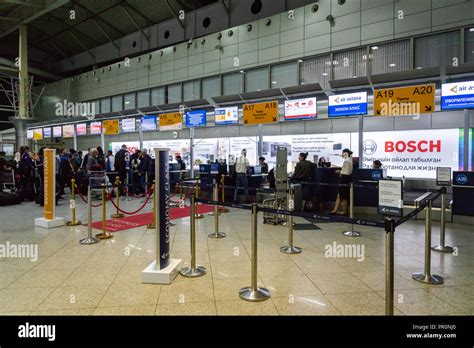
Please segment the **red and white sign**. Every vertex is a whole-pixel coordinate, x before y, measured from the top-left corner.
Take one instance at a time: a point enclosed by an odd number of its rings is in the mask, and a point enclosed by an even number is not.
[[[98,121],[100,122],[94,122],[90,123],[90,134],[101,134],[102,130],[102,122]]]
[[[76,135],[80,136],[88,134],[87,133],[87,125],[86,123],[82,123],[80,124],[76,124]]]
[[[364,157],[363,168],[371,168],[373,160],[381,160],[383,167],[387,169],[387,175],[395,177],[420,178],[425,178],[436,179],[436,167],[451,167],[453,171],[459,170],[459,129],[433,129],[429,130],[394,131],[388,132],[364,132],[363,147]],[[352,133],[352,139],[353,143],[357,143],[357,134]]]
[[[285,120],[294,120],[309,119],[316,118],[317,114],[316,97],[308,98],[290,100],[285,100]]]

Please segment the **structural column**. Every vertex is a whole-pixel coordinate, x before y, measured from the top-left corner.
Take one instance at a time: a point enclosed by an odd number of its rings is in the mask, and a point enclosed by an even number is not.
[[[25,120],[29,118],[28,91],[28,59],[27,36],[27,26],[24,24],[19,27],[19,55],[18,59],[19,80],[18,103],[18,113],[12,122],[15,126],[16,134],[17,147],[27,144],[26,133]]]

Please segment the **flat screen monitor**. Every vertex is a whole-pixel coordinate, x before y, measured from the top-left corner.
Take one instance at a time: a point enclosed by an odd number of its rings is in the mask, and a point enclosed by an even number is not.
[[[331,166],[331,162],[324,162],[323,165],[324,168],[330,168]]]
[[[258,165],[256,166],[254,166],[254,174],[261,174],[262,172],[262,167]]]

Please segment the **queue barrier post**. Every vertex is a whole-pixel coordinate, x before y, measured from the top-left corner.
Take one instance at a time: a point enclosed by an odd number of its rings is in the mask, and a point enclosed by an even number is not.
[[[213,200],[217,202],[219,200],[218,191],[217,179],[213,178],[213,186],[212,184],[213,190],[213,196],[212,194]],[[219,210],[219,206],[215,205],[217,206],[214,206],[214,210],[207,215],[212,216],[213,216],[217,213],[219,216],[221,213]],[[215,230],[218,231],[218,229]]]
[[[354,219],[354,187],[353,183],[350,183],[349,192],[350,190],[349,207],[349,215],[351,219]],[[354,225],[355,224],[351,223],[351,229],[342,233],[344,236],[351,237],[360,237],[362,233],[355,231],[354,230]]]
[[[128,201],[131,201],[132,199],[131,197],[130,199],[129,192],[130,185],[129,178],[129,172],[127,169],[126,178],[126,199],[124,200]]]
[[[190,195],[190,217],[191,221],[190,226],[191,248],[191,262],[190,266],[184,267],[179,271],[182,276],[191,278],[198,277],[205,275],[207,272],[206,268],[202,266],[196,266],[196,232],[195,209],[195,199],[194,195]]]
[[[446,222],[445,218],[446,214],[446,187],[442,187],[441,190],[441,210],[440,215],[441,213],[440,224],[440,244],[436,246],[431,247],[431,249],[435,251],[451,253],[454,252],[455,248],[454,247],[445,245],[445,228]]]
[[[386,258],[385,267],[386,265],[385,274],[385,314],[388,316],[394,316],[394,241],[395,223],[395,219],[389,218],[385,220],[386,243],[385,244],[385,260]]]
[[[425,231],[425,259],[424,272],[417,272],[412,274],[412,278],[417,281],[425,283],[434,285],[438,285],[443,284],[444,280],[441,276],[431,274],[431,226],[432,204],[432,200],[427,198],[426,208]]]
[[[195,205],[196,205],[195,212],[195,218],[198,219],[202,219],[204,217],[203,215],[199,213],[198,206],[198,202],[196,202]],[[195,192],[196,194],[196,199],[199,198],[199,190],[200,180],[198,177],[196,180]]]
[[[225,175],[221,175],[221,182],[220,180],[221,188],[221,196],[222,202],[225,202],[225,193],[224,189],[225,179]],[[219,212],[222,213],[228,213],[229,211],[229,209],[228,208],[224,206],[220,206],[219,208]]]
[[[290,254],[298,254],[302,252],[301,248],[293,245],[293,215],[289,215],[287,216],[288,238],[288,245],[280,247],[280,251],[283,253]],[[292,212],[294,209],[294,189],[290,187],[288,190],[288,199],[287,197],[288,205],[288,210]]]
[[[214,212],[213,212],[215,228],[215,232],[208,235],[209,238],[213,238],[217,239],[226,237],[226,234],[222,232],[219,232],[219,218],[220,212],[219,214],[218,208],[219,208],[217,204],[215,204],[214,207]],[[218,185],[216,180],[214,180],[213,189],[213,199],[216,203],[218,200]]]
[[[153,214],[153,218],[152,222],[147,225],[147,228],[150,229],[155,229],[156,227],[156,222],[155,224],[156,217],[155,219],[156,213],[156,207],[155,203],[156,201],[157,200],[153,199],[153,205],[152,210]],[[153,180],[153,185],[155,188],[155,180]],[[157,194],[156,193],[153,189],[153,195]]]
[[[102,192],[102,233],[97,234],[96,237],[99,239],[109,239],[113,238],[113,235],[106,230],[106,186],[104,183],[101,190]]]
[[[120,205],[120,201],[119,197],[120,195],[117,191],[116,198],[116,213],[111,215],[112,218],[120,218],[124,217],[124,214],[119,212]],[[116,176],[115,185],[118,188],[120,184],[120,180],[119,176]]]
[[[252,233],[251,240],[251,286],[242,288],[239,290],[239,294],[240,298],[246,301],[253,302],[258,302],[266,300],[270,297],[270,293],[268,289],[257,286],[257,212],[257,204],[252,202],[251,232]]]
[[[90,184],[88,187],[87,199],[88,197],[88,236],[85,238],[80,240],[79,243],[85,245],[95,244],[99,242],[100,242],[100,240],[92,236],[92,194]]]
[[[82,224],[83,223],[79,220],[76,220],[76,216],[75,197],[75,188],[76,190],[75,178],[71,179],[71,196],[70,205],[72,217],[71,221],[66,222],[66,225],[69,226],[77,226]]]

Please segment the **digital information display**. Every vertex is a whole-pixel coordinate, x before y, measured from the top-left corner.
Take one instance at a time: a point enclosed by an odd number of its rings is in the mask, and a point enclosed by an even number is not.
[[[43,128],[43,137],[46,138],[51,138],[52,135],[52,131],[51,127],[45,127],[47,128]]]
[[[62,127],[60,126],[54,126],[53,129],[53,137],[62,137]]]
[[[125,132],[135,132],[135,127],[136,121],[135,123],[135,118],[131,118],[127,119],[123,119],[121,122],[122,131]]]
[[[215,124],[218,125],[234,124],[238,124],[238,107],[228,107],[224,108],[216,108],[215,111]]]
[[[441,93],[441,110],[459,109],[463,109],[474,108],[474,81],[469,81],[465,82],[461,82],[442,84]]]
[[[99,122],[94,122],[90,123],[90,134],[101,134],[102,130],[102,124],[99,120]]]
[[[334,95],[330,95],[328,101],[328,113],[329,117],[335,117],[357,115],[366,115],[368,106],[367,105],[367,92],[359,92],[357,93],[344,94]]]
[[[70,138],[74,137],[75,128],[73,124],[69,125],[63,125],[62,128],[63,138]]]
[[[141,120],[141,126],[143,131],[152,131],[156,130],[157,126],[157,120],[156,115],[146,115],[148,116],[143,116]]]
[[[313,119],[317,117],[317,113],[316,96],[311,98],[307,98],[291,100],[285,100],[285,120],[296,120]]]
[[[204,110],[193,110],[195,111],[190,111],[186,113],[186,127],[190,128],[197,127],[205,127],[206,125],[206,111]]]
[[[87,124],[85,123],[81,123],[83,124],[76,124],[76,135],[80,136],[85,135],[87,135]]]

